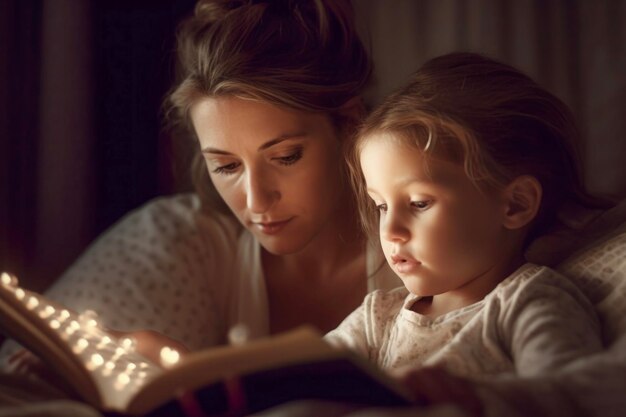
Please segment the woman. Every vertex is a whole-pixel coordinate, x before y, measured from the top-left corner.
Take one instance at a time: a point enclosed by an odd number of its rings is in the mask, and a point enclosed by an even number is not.
[[[358,95],[370,77],[371,61],[357,34],[350,2],[333,0],[264,2],[211,0],[198,2],[194,14],[182,23],[178,34],[179,78],[165,102],[169,122],[193,139],[197,150],[193,168],[198,195],[180,195],[158,199],[133,212],[104,234],[48,291],[49,296],[79,311],[95,310],[104,326],[123,331],[146,329],[162,333],[192,350],[227,342],[228,329],[243,323],[252,338],[279,332],[306,323],[328,332],[360,303],[368,290],[386,288],[400,284],[374,245],[369,245],[357,224],[353,200],[342,162],[342,142],[352,133],[364,110]]]

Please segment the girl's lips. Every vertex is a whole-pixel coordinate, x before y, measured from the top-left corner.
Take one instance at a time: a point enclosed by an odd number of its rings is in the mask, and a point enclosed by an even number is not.
[[[264,222],[254,223],[255,227],[256,227],[263,233],[269,235],[277,234],[291,221],[291,217],[289,219],[281,221],[273,222]]]
[[[416,260],[412,258],[400,255],[392,255],[391,258],[392,267],[399,273],[405,274],[412,272],[417,269],[417,268],[421,263]]]

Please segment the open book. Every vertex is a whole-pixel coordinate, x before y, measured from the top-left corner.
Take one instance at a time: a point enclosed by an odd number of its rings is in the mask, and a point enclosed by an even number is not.
[[[291,400],[302,399],[334,400],[366,405],[392,406],[410,404],[409,397],[395,381],[366,361],[349,352],[331,347],[312,328],[304,327],[283,334],[238,345],[217,347],[189,354],[179,361],[177,352],[165,346],[161,352],[162,364],[152,362],[135,351],[132,339],[116,337],[99,326],[95,317],[88,312],[80,314],[55,303],[41,295],[21,288],[15,277],[3,272],[0,285],[0,331],[15,339],[41,358],[86,402],[102,410],[125,414],[154,416],[242,414],[256,412]]]

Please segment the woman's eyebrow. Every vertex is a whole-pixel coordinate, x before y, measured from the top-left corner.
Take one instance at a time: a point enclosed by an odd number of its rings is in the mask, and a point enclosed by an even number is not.
[[[304,132],[298,132],[294,133],[290,133],[282,135],[276,138],[270,140],[266,142],[259,146],[258,151],[264,150],[269,148],[273,146],[286,140],[297,138],[302,138],[308,135]],[[202,149],[202,153],[207,153],[225,155],[232,155],[231,153],[223,150],[211,147],[207,147]]]
[[[290,133],[282,135],[274,139],[268,141],[261,145],[258,149],[259,151],[267,149],[277,144],[286,140],[297,138],[301,138],[306,136],[306,132],[297,132],[295,133]]]

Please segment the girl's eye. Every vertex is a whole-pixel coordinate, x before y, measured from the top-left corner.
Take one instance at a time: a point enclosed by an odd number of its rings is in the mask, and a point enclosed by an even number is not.
[[[213,169],[212,172],[216,174],[229,175],[234,173],[239,166],[241,164],[237,162],[233,162],[225,165],[219,166]]]
[[[416,201],[411,203],[411,205],[420,211],[421,211],[425,210],[429,208],[432,202],[431,200],[428,200],[424,201]]]
[[[303,153],[301,148],[298,148],[296,151],[291,154],[286,156],[273,158],[273,159],[278,161],[281,165],[285,165],[286,166],[291,165],[295,163],[301,159]]]

